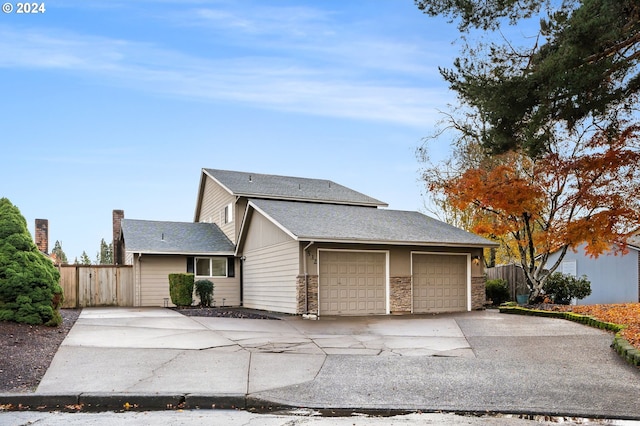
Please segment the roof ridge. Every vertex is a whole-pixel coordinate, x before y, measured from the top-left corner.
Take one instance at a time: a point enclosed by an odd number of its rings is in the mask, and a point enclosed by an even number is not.
[[[323,178],[314,178],[298,176],[287,175],[266,173],[246,171],[240,171],[224,169],[204,168],[204,170],[211,171],[217,171],[229,173],[250,175],[251,177],[256,176],[265,176],[272,177],[285,178],[305,180],[322,181],[336,183],[336,182],[329,179]],[[344,186],[343,184],[339,186]]]
[[[218,169],[202,168],[203,174],[210,177],[232,195],[257,198],[270,198],[294,200],[303,200],[324,203],[322,202],[375,206],[388,206],[388,204],[382,201],[329,179],[325,179],[271,174],[246,172]]]

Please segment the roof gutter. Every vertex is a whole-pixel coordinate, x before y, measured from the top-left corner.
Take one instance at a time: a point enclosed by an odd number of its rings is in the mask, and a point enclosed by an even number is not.
[[[163,251],[145,250],[141,250],[137,249],[135,250],[127,250],[128,252],[139,253],[140,255],[144,254],[151,255],[173,255],[196,256],[235,256],[235,251],[201,252],[175,251]]]
[[[306,236],[299,236],[294,238],[299,241],[313,240],[316,243],[326,242],[329,243],[357,244],[384,245],[411,246],[425,246],[434,247],[432,246],[449,247],[477,248],[494,247],[499,247],[499,244],[488,241],[488,243],[467,243],[428,241],[409,241],[387,240],[372,240],[341,238],[321,238]]]

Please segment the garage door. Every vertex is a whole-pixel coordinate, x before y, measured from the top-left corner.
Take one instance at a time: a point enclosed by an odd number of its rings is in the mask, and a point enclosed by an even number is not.
[[[413,313],[422,313],[462,311],[467,311],[467,256],[458,255],[413,254]]]
[[[375,252],[358,252],[320,251],[319,256],[319,315],[353,315],[386,314],[386,254]]]

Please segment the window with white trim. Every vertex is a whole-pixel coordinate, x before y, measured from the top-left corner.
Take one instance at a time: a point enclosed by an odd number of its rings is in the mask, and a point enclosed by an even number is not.
[[[210,258],[197,257],[195,260],[195,275],[199,277],[227,277],[227,258],[223,257],[216,257]]]

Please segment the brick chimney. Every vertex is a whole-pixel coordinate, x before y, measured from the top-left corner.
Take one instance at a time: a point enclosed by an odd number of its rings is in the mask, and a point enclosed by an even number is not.
[[[35,219],[35,242],[38,250],[45,254],[48,254],[48,219]]]
[[[124,210],[113,210],[112,222],[113,226],[113,240],[112,244],[113,248],[113,258],[114,264],[119,265],[124,264],[124,248],[123,241],[121,237],[121,223],[124,218]]]

